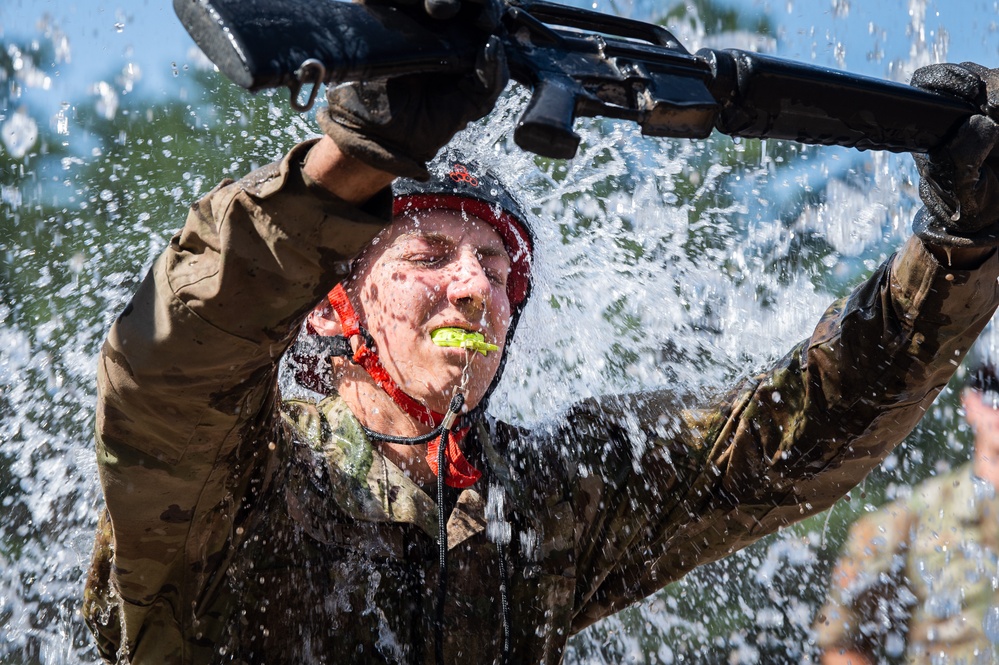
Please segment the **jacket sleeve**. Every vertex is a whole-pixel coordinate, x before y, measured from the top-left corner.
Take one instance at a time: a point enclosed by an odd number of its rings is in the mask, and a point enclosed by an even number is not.
[[[220,555],[238,531],[241,504],[252,483],[266,482],[266,463],[274,443],[268,440],[275,415],[278,363],[307,314],[348,270],[348,261],[389,222],[390,194],[385,190],[361,211],[304,180],[299,168],[312,142],[299,145],[282,161],[263,168],[236,182],[224,182],[192,207],[185,225],[157,260],[109,332],[99,358],[97,424],[98,465],[113,533],[113,582],[125,615],[126,643],[134,644],[137,630],[153,621],[164,624],[156,632],[166,645],[178,643],[171,635],[174,619],[192,611],[190,599],[208,592]]]
[[[915,237],[868,280],[828,309],[809,338],[796,346],[768,372],[748,380],[706,408],[687,408],[668,392],[592,400],[573,410],[560,434],[577,457],[569,463],[579,476],[568,485],[577,516],[577,630],[680,578],[695,566],[719,559],[780,528],[824,510],[865,477],[909,433],[949,379],[999,303],[999,260],[994,253],[976,270],[961,271],[944,268]]]
[[[904,632],[904,624],[911,602],[906,601],[905,584],[905,557],[917,516],[905,502],[895,502],[877,512],[861,517],[852,526],[847,540],[833,570],[827,599],[816,618],[814,627],[819,648],[823,651],[854,650],[868,655],[872,662],[884,643],[887,630],[894,629],[900,639]]]

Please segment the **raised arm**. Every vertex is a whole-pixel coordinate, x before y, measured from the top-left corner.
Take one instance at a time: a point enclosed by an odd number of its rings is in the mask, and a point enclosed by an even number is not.
[[[351,261],[391,219],[391,195],[386,186],[397,176],[425,176],[425,163],[467,123],[488,113],[507,81],[506,61],[488,45],[476,73],[459,77],[421,75],[356,83],[327,90],[328,105],[319,115],[326,137],[299,145],[282,160],[234,182],[226,181],[193,206],[184,227],[171,241],[110,330],[98,366],[97,453],[107,512],[100,526],[84,609],[103,656],[112,663],[123,648],[135,662],[167,662],[176,646],[198,640],[202,606],[209,602],[234,550],[248,534],[242,523],[259,488],[268,485],[278,437],[271,436],[277,423],[277,372],[280,358],[298,334],[304,318],[347,273]]]
[[[232,498],[247,495],[250,484],[265,482],[268,432],[275,412],[277,362],[294,337],[304,316],[345,273],[348,260],[388,222],[388,193],[375,196],[363,210],[302,177],[301,163],[325,153],[312,154],[309,143],[297,147],[282,162],[265,167],[237,182],[224,183],[192,207],[186,224],[155,263],[110,331],[99,358],[98,375],[97,453],[110,524],[105,526],[98,544],[114,551],[114,587],[136,632],[153,619],[177,627],[171,609],[192,604],[181,599],[200,581],[191,576],[190,561],[225,550],[239,507]],[[354,178],[357,171],[341,154],[324,172],[324,180],[336,183]],[[369,191],[383,187],[385,182],[373,177],[366,182]],[[144,645],[155,650],[156,641],[147,639]],[[167,641],[172,631],[157,633]]]
[[[696,409],[688,409],[664,392],[583,404],[556,435],[578,443],[583,471],[574,487],[581,582],[576,627],[581,628],[677,579],[698,565],[721,558],[776,530],[825,509],[865,477],[909,433],[945,385],[999,304],[996,214],[999,208],[992,158],[999,130],[987,115],[992,109],[983,101],[983,115],[973,117],[948,146],[920,165],[926,211],[920,214],[915,237],[852,294],[829,308],[811,335],[766,373],[748,380],[725,397]],[[992,84],[965,69],[960,84],[986,101]]]

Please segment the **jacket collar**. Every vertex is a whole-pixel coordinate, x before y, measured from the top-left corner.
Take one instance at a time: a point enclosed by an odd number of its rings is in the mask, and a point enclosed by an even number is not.
[[[333,498],[340,510],[358,520],[370,522],[391,522],[408,523],[417,526],[435,540],[437,539],[437,506],[435,501],[397,466],[372,445],[359,422],[338,396],[330,396],[317,405],[322,422],[320,428],[310,437],[326,461],[333,490]],[[473,487],[462,491],[448,521],[448,545],[452,548],[484,530],[486,526],[484,497]]]

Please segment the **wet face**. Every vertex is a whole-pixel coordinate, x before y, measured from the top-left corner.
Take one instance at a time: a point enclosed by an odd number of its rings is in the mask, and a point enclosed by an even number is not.
[[[498,369],[510,323],[511,310],[506,289],[511,262],[500,236],[486,221],[454,211],[434,210],[398,218],[382,232],[356,262],[352,276],[344,286],[363,324],[373,337],[382,365],[406,393],[438,412],[446,411],[453,389],[465,382],[466,403],[470,409],[480,402]],[[455,327],[482,334],[486,340],[501,347],[485,356],[465,349],[436,346],[431,339],[431,332],[442,327]]]
[[[976,475],[999,489],[999,409],[999,405],[991,394],[985,394],[971,390],[965,390],[961,398],[966,412],[967,421],[974,431],[975,439],[974,470]]]

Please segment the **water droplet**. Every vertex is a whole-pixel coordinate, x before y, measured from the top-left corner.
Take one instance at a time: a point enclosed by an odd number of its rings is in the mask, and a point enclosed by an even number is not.
[[[986,612],[983,619],[983,630],[988,640],[994,644],[999,644],[999,607],[991,607]]]
[[[28,114],[26,108],[19,108],[0,128],[0,138],[9,154],[16,159],[22,159],[35,144],[38,138],[38,130],[37,123]]]
[[[119,101],[118,94],[108,82],[101,81],[89,87],[91,94],[96,95],[98,98],[95,104],[98,113],[107,120],[114,120],[119,106]]]

